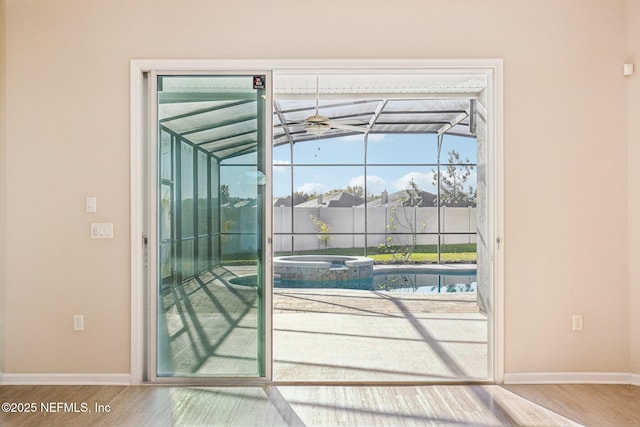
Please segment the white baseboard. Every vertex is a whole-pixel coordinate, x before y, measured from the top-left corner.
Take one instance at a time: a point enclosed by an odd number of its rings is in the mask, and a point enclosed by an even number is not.
[[[504,384],[584,384],[588,383],[599,384],[627,384],[640,386],[640,374],[619,373],[583,372],[557,372],[543,373],[504,373]],[[132,385],[130,374],[14,374],[0,373],[0,385]]]
[[[0,384],[5,385],[131,385],[131,378],[130,374],[41,374],[18,374],[4,373],[1,378]]]
[[[640,385],[640,375],[633,375],[629,373],[603,372],[542,372],[538,373],[504,373],[504,384],[585,384],[589,383],[596,384],[634,384],[634,376],[635,378],[635,383]]]

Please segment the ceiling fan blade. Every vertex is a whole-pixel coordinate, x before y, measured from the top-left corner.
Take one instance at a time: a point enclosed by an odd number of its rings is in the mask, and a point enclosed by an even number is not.
[[[365,126],[367,124],[366,123],[360,120],[354,119],[329,119],[329,122],[333,124],[355,125],[361,126]]]
[[[357,126],[353,125],[345,124],[341,122],[337,122],[329,121],[329,123],[328,123],[331,128],[338,129],[354,131],[359,132],[363,132],[363,133],[368,131],[368,128],[363,126]]]
[[[320,135],[325,133],[332,129],[331,128],[327,123],[305,123],[305,128],[306,133],[317,135]]]
[[[306,123],[326,123],[330,122],[328,117],[316,114],[312,116],[308,117],[303,121]]]

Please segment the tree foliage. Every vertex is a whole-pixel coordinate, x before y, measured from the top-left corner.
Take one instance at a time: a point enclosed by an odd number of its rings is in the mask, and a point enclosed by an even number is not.
[[[465,185],[473,170],[472,166],[466,165],[463,163],[469,163],[469,159],[465,157],[464,162],[461,162],[459,153],[454,150],[448,151],[448,161],[445,171],[431,171],[434,173],[433,180],[433,184],[437,187],[439,181],[440,189],[440,195],[434,201],[435,206],[475,206],[477,193],[475,188],[470,185],[465,191]]]
[[[302,203],[310,199],[310,195],[305,192],[301,191],[297,191],[293,193],[293,205],[298,205],[296,204]]]
[[[319,241],[323,244],[326,250],[329,246],[331,239],[332,241],[332,237],[330,234],[331,231],[330,226],[319,218],[311,214],[311,218],[315,226],[318,233],[316,237],[317,237]]]
[[[231,198],[230,193],[230,189],[228,185],[221,185],[220,188],[220,203],[223,204],[229,203]]]
[[[412,178],[405,189],[406,196],[400,199],[402,207],[393,206],[389,215],[386,226],[387,230],[393,234],[386,237],[385,242],[378,245],[378,250],[384,253],[391,255],[394,261],[399,262],[406,262],[410,260],[417,244],[417,235],[419,227],[426,229],[426,223],[418,224],[415,209],[405,209],[408,207],[418,207],[422,206],[423,200],[423,192]],[[400,243],[401,238],[394,235],[399,232],[408,234],[409,239]]]
[[[328,192],[327,194],[332,194],[344,192],[359,197],[363,198],[364,196],[364,187],[360,185],[354,185],[352,186],[350,185],[345,188],[347,189],[337,188],[333,189]]]
[[[405,189],[406,197],[402,198],[402,205],[406,207],[422,206],[423,200],[423,193],[412,178]]]

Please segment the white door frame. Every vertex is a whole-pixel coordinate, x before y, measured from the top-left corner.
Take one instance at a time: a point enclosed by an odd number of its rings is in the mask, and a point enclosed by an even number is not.
[[[490,356],[490,373],[494,382],[503,383],[504,371],[504,233],[503,94],[503,61],[499,59],[461,60],[132,60],[130,66],[131,112],[130,134],[131,212],[131,362],[130,370],[131,384],[143,383],[145,368],[145,335],[146,324],[144,304],[146,300],[144,226],[145,222],[146,172],[144,148],[146,144],[147,112],[146,73],[157,70],[170,71],[245,71],[259,69],[271,70],[276,75],[280,73],[340,70],[360,71],[366,73],[389,71],[413,71],[428,74],[465,74],[474,73],[486,76],[488,97],[488,123],[489,203],[489,241],[493,242],[493,310],[489,320]],[[271,380],[271,366],[267,366],[267,380]],[[267,357],[267,364],[272,365],[272,357]]]

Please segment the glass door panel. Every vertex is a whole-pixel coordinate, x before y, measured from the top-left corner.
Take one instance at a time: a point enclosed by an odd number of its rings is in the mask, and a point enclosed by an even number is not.
[[[265,377],[265,283],[264,279],[266,182],[265,174],[266,118],[267,98],[263,84],[257,84],[255,75],[158,75],[156,80],[157,136],[156,213],[157,257],[155,295],[155,323],[156,347],[151,366],[155,366],[154,378],[247,377]]]

